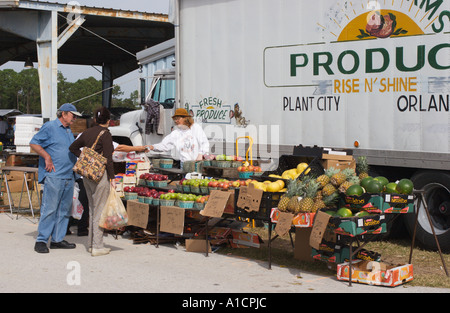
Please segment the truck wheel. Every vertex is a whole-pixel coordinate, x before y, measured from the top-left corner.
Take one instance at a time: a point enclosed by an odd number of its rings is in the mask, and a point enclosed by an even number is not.
[[[416,190],[425,190],[424,196],[432,221],[435,232],[439,242],[440,247],[443,252],[450,252],[450,173],[437,171],[421,171],[414,175],[411,179]],[[422,205],[419,212],[416,234],[416,242],[427,249],[437,250],[437,246],[425,211]],[[406,214],[405,221],[409,234],[413,235],[416,214]]]

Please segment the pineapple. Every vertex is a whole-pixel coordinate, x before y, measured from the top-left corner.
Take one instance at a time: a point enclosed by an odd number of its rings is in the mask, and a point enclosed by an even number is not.
[[[309,180],[304,189],[303,196],[303,197],[299,202],[299,211],[302,212],[312,212],[314,207],[314,199],[316,195],[320,185],[316,180],[312,179],[310,180]]]
[[[290,199],[286,194],[281,197],[277,207],[280,211],[285,212],[287,210],[287,206],[289,202]]]
[[[329,196],[337,191],[336,187],[333,184],[329,183],[323,187],[322,192],[323,196]]]
[[[360,180],[358,176],[354,175],[352,175],[343,183],[338,188],[340,192],[345,193],[347,189],[348,188],[353,185],[355,184],[359,184],[360,182]]]
[[[362,180],[364,178],[369,176],[368,171],[369,173],[369,166],[367,160],[365,156],[359,156],[357,160],[356,166],[356,170],[360,179]]]
[[[286,193],[281,197],[277,207],[278,207],[279,210],[283,212],[287,211],[289,201],[294,194],[295,190],[294,189],[297,184],[295,181],[290,179],[289,181],[288,179],[287,189]]]
[[[339,171],[339,172],[335,174],[330,178],[330,182],[333,186],[338,187],[345,181],[347,177],[346,176],[342,171]]]
[[[291,189],[290,199],[287,206],[287,210],[290,212],[294,213],[298,211],[299,203],[298,197],[302,194],[303,184],[300,180],[293,180],[293,182],[291,186],[290,185]]]
[[[322,188],[327,184],[330,182],[330,178],[340,170],[338,170],[332,167],[329,167],[331,168],[325,170],[324,172],[325,173],[321,175],[316,179],[320,184]]]
[[[336,193],[334,193],[330,195],[325,197],[316,197],[313,207],[312,212],[315,212],[323,208],[329,208],[333,206],[336,202],[338,199],[338,194]]]
[[[355,171],[351,168],[346,168],[341,171],[337,173],[331,177],[330,182],[337,188],[351,177],[355,175]]]

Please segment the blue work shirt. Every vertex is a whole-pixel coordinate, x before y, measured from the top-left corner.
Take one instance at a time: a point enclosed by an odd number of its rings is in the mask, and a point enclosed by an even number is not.
[[[45,177],[50,176],[61,178],[74,178],[73,167],[77,160],[76,156],[69,151],[69,147],[74,140],[74,137],[70,127],[64,127],[59,119],[55,119],[44,124],[41,128],[39,132],[34,135],[29,144],[35,144],[39,145],[51,156],[55,170],[48,173],[45,169],[45,158],[39,157],[38,177],[39,183],[42,183]]]

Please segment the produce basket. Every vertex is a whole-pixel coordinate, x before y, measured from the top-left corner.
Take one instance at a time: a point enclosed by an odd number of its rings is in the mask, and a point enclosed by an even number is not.
[[[138,201],[138,202],[143,203],[145,203],[145,197],[143,196],[139,196],[137,197]]]
[[[200,190],[202,194],[209,194],[209,187],[207,186],[200,186]]]
[[[158,198],[153,198],[152,200],[152,204],[155,205],[159,205],[160,203],[160,199]]]
[[[144,202],[144,203],[148,204],[152,204],[153,200],[153,197],[145,197]]]
[[[152,163],[154,167],[160,167],[160,160],[159,158],[155,158],[151,160]]]
[[[124,195],[124,199],[127,200],[136,200],[138,198],[138,194],[133,192],[125,192]]]
[[[160,199],[160,205],[163,206],[173,206],[175,202],[175,199]]]
[[[194,206],[194,201],[180,201],[182,200],[178,201],[178,206],[181,208],[190,209],[188,208],[193,208]]]
[[[160,167],[163,168],[172,168],[173,166],[173,159],[161,159],[160,162]]]
[[[167,180],[163,180],[165,181],[153,181],[153,185],[156,187],[165,187],[167,186],[169,181]]]
[[[194,205],[195,208],[198,209],[203,209],[206,203],[195,202]]]
[[[154,185],[154,184],[153,180],[146,180],[146,185],[150,187],[153,187]]]
[[[188,173],[193,172],[195,172],[202,173],[202,169],[204,165],[203,162],[205,161],[185,161],[182,166],[184,171]]]
[[[190,192],[193,193],[200,193],[200,186],[190,186]]]
[[[191,191],[191,186],[189,185],[182,185],[182,188],[183,192],[188,193]]]
[[[248,179],[255,174],[253,173],[255,172],[239,172],[238,175],[240,179]]]
[[[231,167],[232,161],[218,160],[217,163],[217,167],[226,168],[227,168]]]

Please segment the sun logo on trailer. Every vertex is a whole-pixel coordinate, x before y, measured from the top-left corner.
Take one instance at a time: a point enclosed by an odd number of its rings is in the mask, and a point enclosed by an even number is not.
[[[337,41],[347,41],[362,40],[408,36],[423,35],[426,33],[437,33],[442,31],[445,25],[450,19],[450,12],[446,10],[442,10],[445,6],[444,1],[440,0],[433,1],[427,0],[420,1],[410,0],[391,0],[369,1],[363,1],[360,2],[348,1],[330,11],[329,20],[324,23],[317,23],[318,26],[324,30],[329,30],[329,34]],[[339,32],[335,31],[337,26]]]

